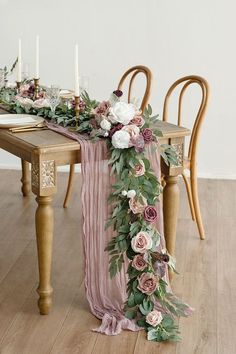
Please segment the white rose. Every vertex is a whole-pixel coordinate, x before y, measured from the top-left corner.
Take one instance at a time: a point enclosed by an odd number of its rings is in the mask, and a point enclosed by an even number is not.
[[[116,132],[115,132],[112,137],[112,144],[115,148],[122,149],[129,148],[130,138],[130,137],[129,133],[125,131],[120,130]]]
[[[47,99],[41,98],[42,99],[35,100],[33,103],[33,108],[40,109],[40,108],[49,107],[49,103]]]
[[[126,190],[123,190],[121,194],[123,195],[121,196],[127,196],[127,194],[128,194]]]
[[[126,125],[134,118],[136,111],[135,113],[135,108],[133,104],[122,102],[117,102],[112,108],[111,106],[110,112],[114,121],[121,123],[124,125]]]
[[[146,317],[146,322],[152,326],[155,327],[161,323],[162,319],[163,319],[162,314],[160,311],[154,310],[150,312]]]
[[[127,198],[134,198],[136,195],[136,191],[134,190],[129,190],[127,193]]]
[[[131,246],[135,253],[144,253],[148,250],[152,248],[152,239],[148,233],[143,231],[140,231],[136,236],[132,238],[131,242]]]
[[[111,124],[107,119],[103,119],[100,124],[101,128],[107,131],[109,131],[111,128]]]

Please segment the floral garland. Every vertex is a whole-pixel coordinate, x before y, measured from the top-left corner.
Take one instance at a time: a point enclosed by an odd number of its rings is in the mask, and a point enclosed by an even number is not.
[[[145,157],[145,151],[149,144],[158,149],[167,164],[176,164],[176,154],[169,145],[158,145],[158,139],[162,134],[155,126],[158,116],[152,116],[152,109],[149,104],[143,114],[133,103],[129,104],[121,101],[122,92],[118,90],[113,92],[109,101],[98,102],[91,99],[85,91],[82,95],[80,105],[80,120],[78,132],[88,134],[91,139],[107,138],[107,142],[110,155],[111,174],[116,175],[116,182],[113,186],[108,202],[112,204],[112,214],[106,224],[106,228],[113,227],[115,235],[106,247],[110,257],[109,266],[110,277],[114,277],[121,269],[126,257],[129,259],[127,293],[128,297],[124,306],[125,316],[131,320],[135,319],[138,325],[146,330],[148,340],[159,341],[176,341],[180,340],[178,328],[174,321],[174,316],[188,316],[191,312],[190,307],[177,298],[169,291],[165,280],[168,266],[175,271],[175,261],[160,244],[160,235],[155,224],[158,217],[156,207],[162,188],[157,178],[152,171],[149,160]],[[61,103],[57,108],[55,117],[52,116],[43,88],[40,92],[40,99],[33,101],[34,87],[32,83],[27,83],[22,86],[19,94],[16,93],[16,89],[11,87],[3,88],[0,92],[0,101],[12,111],[19,113],[24,112],[44,116],[64,126],[75,126],[75,121],[74,101]]]

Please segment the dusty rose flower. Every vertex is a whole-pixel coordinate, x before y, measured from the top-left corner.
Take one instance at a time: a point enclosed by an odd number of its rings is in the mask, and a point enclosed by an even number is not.
[[[154,310],[150,312],[146,317],[146,322],[152,326],[154,327],[158,326],[161,322],[163,318],[161,312],[156,310]]]
[[[47,99],[42,98],[35,100],[33,103],[33,108],[39,109],[45,107],[49,107],[49,103]]]
[[[152,248],[152,239],[148,233],[143,231],[140,231],[136,236],[132,238],[131,242],[131,246],[135,253],[145,253],[147,250]]]
[[[136,270],[140,271],[143,271],[147,266],[147,264],[145,260],[144,259],[142,254],[139,254],[135,256],[132,261],[132,268],[133,266]]]
[[[134,137],[134,139],[138,137],[140,132],[139,126],[138,128],[136,125],[127,125],[125,126],[121,129],[126,131],[131,135],[129,136],[133,139]]]
[[[129,204],[130,210],[131,210],[133,214],[138,214],[143,213],[146,206],[147,206],[147,202],[146,198],[142,197],[141,200],[136,198],[132,198],[129,200]]]
[[[45,91],[40,91],[39,94],[39,98],[45,98]]]
[[[123,124],[118,124],[116,125],[112,128],[111,129],[109,132],[109,137],[111,138],[114,134],[115,132],[122,129],[123,128]]]
[[[144,124],[145,122],[141,115],[136,115],[131,121],[130,123],[135,125],[141,128]]]
[[[25,97],[17,96],[16,95],[15,99],[18,103],[19,101],[20,106],[24,108],[29,110],[32,106],[33,105],[33,101],[30,99]]]
[[[143,136],[141,134],[139,135],[135,138],[133,138],[131,139],[131,143],[134,147],[136,152],[139,153],[143,151],[145,146],[145,144]]]
[[[152,141],[153,139],[153,137],[152,130],[148,128],[146,128],[142,131],[142,135],[144,139],[145,143],[148,143]]]
[[[124,93],[120,90],[116,90],[112,92],[114,93],[113,94],[117,96],[117,97],[121,97],[123,94]]]
[[[141,292],[146,294],[148,295],[152,295],[155,291],[157,287],[158,283],[158,279],[153,273],[149,273],[142,273],[140,277],[138,277],[138,287],[137,287]]]
[[[145,166],[143,161],[141,160],[138,161],[140,162],[136,165],[135,165],[134,169],[135,175],[136,177],[143,176],[145,173]]]
[[[25,85],[21,85],[20,88],[20,92],[19,92],[21,96],[27,97],[28,96],[28,92],[30,85],[28,84],[23,84]]]
[[[155,207],[151,206],[147,206],[144,210],[144,219],[149,222],[154,222],[157,218],[157,212]]]
[[[99,116],[104,115],[108,115],[109,111],[110,105],[109,101],[104,101],[100,103],[99,104],[96,108],[95,108],[93,112],[94,112],[94,114]]]

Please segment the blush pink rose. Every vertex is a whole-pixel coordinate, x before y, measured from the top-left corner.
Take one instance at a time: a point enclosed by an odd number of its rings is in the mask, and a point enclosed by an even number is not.
[[[141,254],[139,254],[135,256],[132,261],[132,268],[133,266],[136,270],[140,271],[143,271],[147,266],[147,262],[145,261],[143,255]]]
[[[146,317],[146,322],[152,326],[154,327],[158,326],[161,322],[163,318],[161,312],[156,310],[154,310],[150,312]]]
[[[154,222],[157,218],[157,212],[155,207],[151,206],[147,206],[146,208],[145,206],[144,213],[144,219],[149,222]]]
[[[152,248],[152,239],[148,233],[143,231],[140,231],[136,236],[132,238],[131,242],[131,246],[135,253],[144,253],[148,250]]]
[[[145,122],[141,115],[136,115],[131,121],[130,123],[135,125],[141,128],[141,126],[142,128]]]
[[[127,125],[122,128],[122,130],[128,131],[127,132],[131,135],[129,136],[133,139],[136,139],[139,135],[140,131],[139,127],[135,126],[137,125],[129,124],[131,125]]]
[[[146,206],[147,206],[147,202],[146,198],[142,197],[141,199],[134,198],[130,198],[129,203],[130,210],[131,210],[133,214],[139,214],[143,213]]]
[[[142,176],[145,174],[145,166],[143,161],[141,160],[138,161],[140,162],[136,165],[135,165],[134,169],[136,178],[137,177]]]
[[[158,283],[158,279],[153,273],[149,273],[142,273],[140,277],[138,277],[138,287],[137,287],[141,292],[146,294],[148,295],[152,295],[155,291],[157,287]]]

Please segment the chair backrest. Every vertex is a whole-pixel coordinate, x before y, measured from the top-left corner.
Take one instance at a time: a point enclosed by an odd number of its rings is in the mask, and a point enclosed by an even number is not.
[[[146,78],[146,86],[144,95],[142,99],[141,105],[140,109],[141,107],[142,112],[143,112],[146,106],[147,106],[151,91],[152,74],[150,70],[150,69],[145,66],[139,65],[132,67],[125,72],[120,80],[120,81],[118,85],[118,89],[121,90],[124,82],[130,74],[132,74],[129,82],[128,93],[128,102],[130,102],[131,98],[132,89],[133,87],[134,81],[138,74],[144,74]]]
[[[197,146],[200,130],[205,114],[207,106],[209,94],[209,86],[207,82],[204,78],[194,75],[186,76],[178,80],[172,84],[167,93],[165,99],[163,109],[163,121],[168,121],[168,106],[171,95],[177,86],[183,84],[179,94],[178,103],[178,125],[181,125],[182,115],[182,107],[183,97],[186,90],[190,85],[194,84],[198,84],[201,89],[202,96],[200,104],[192,130],[189,146],[188,154],[188,158],[191,160],[195,159],[196,156]]]

